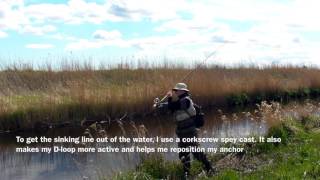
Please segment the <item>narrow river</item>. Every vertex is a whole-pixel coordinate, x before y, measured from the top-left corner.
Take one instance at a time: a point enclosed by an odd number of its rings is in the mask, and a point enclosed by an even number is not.
[[[0,139],[0,165],[1,179],[5,180],[16,179],[48,180],[65,179],[99,179],[99,177],[109,177],[118,172],[133,169],[141,160],[141,153],[76,153],[72,154],[68,153],[18,153],[14,151],[17,146],[14,136],[10,141],[7,136]],[[200,129],[199,133],[199,137],[244,137],[254,135],[261,135],[265,134],[269,126],[267,122],[257,118],[253,118],[245,112],[236,112],[222,113],[215,110],[206,114],[206,119],[205,126]],[[122,127],[116,123],[111,126],[107,129],[107,135],[111,137],[114,136],[135,136],[137,132],[134,127],[138,127],[143,124],[145,128],[144,133],[149,137],[159,136],[164,137],[175,137],[175,125],[171,118],[167,118],[151,117],[153,118],[143,119],[135,121],[135,126],[131,123],[124,123]],[[64,128],[57,130],[48,132],[47,136],[53,137],[73,134],[78,135],[82,133],[74,129],[70,128]],[[174,153],[166,153],[165,157],[170,160],[178,159],[178,154]],[[216,144],[208,143],[202,143],[200,147],[208,147],[217,146]],[[165,146],[177,147],[176,143],[172,143]],[[112,146],[121,146],[124,144],[112,144]]]

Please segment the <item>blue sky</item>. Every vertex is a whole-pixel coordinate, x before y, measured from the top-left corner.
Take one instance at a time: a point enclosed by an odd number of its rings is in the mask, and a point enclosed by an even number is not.
[[[225,65],[251,64],[262,65],[274,63],[280,64],[319,65],[320,27],[318,21],[320,14],[317,7],[320,7],[320,2],[316,0],[287,0],[283,1],[269,0],[223,0],[174,0],[97,0],[0,0],[0,65],[23,62],[37,64],[47,63],[58,64],[67,59],[78,61],[90,61],[96,64],[102,63],[107,64],[119,63],[123,58],[127,61],[134,60],[152,61],[164,58],[174,61],[180,60],[184,63],[189,63],[197,60],[201,61],[209,53],[218,49],[217,55],[208,62]]]

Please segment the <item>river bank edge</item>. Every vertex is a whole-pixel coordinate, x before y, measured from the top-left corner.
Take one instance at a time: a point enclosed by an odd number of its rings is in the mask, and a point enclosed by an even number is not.
[[[282,139],[282,143],[248,143],[243,145],[245,149],[243,153],[215,154],[211,154],[209,157],[217,169],[217,173],[213,175],[208,175],[202,171],[201,164],[197,161],[192,161],[191,175],[191,179],[209,180],[236,179],[317,179],[320,175],[320,155],[319,151],[320,145],[320,118],[311,115],[298,119],[290,118],[283,120],[277,125],[271,127],[265,137],[273,136]],[[170,161],[166,160],[160,155],[153,155],[143,160],[135,169],[128,172],[121,172],[116,174],[113,178],[114,180],[153,179],[183,179],[183,173],[182,166],[179,161]],[[100,179],[108,179],[105,176]]]

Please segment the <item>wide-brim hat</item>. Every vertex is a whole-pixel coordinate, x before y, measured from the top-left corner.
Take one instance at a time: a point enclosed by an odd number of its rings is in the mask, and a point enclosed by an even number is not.
[[[173,89],[171,90],[180,90],[188,92],[190,91],[187,89],[187,85],[184,83],[177,83]]]

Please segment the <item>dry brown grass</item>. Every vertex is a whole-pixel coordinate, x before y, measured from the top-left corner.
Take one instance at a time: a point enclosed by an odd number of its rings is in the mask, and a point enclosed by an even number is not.
[[[73,116],[77,119],[90,118],[104,118],[107,114],[114,117],[124,113],[124,112],[142,114],[151,111],[152,102],[155,97],[162,95],[190,71],[190,69],[165,64],[163,67],[143,68],[130,69],[128,65],[119,65],[118,68],[95,70],[88,64],[81,66],[75,65],[65,66],[59,71],[53,71],[50,66],[44,70],[33,70],[32,67],[22,68],[15,67],[0,71],[0,117],[6,121],[11,118],[10,114],[21,113],[18,115],[14,115],[15,119],[27,119],[27,123],[36,120],[66,120]],[[238,94],[245,93],[249,95],[259,95],[271,92],[289,92],[304,88],[320,88],[320,69],[312,68],[284,67],[269,67],[262,69],[250,67],[241,67],[232,69],[217,67],[201,67],[186,81],[196,102],[204,106],[219,105],[226,103],[226,98],[233,94]],[[2,123],[2,128],[9,126],[4,123]]]

